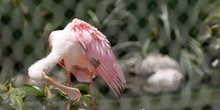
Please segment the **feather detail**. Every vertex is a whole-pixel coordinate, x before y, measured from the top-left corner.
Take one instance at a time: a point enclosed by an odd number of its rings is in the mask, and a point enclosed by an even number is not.
[[[104,35],[100,32],[94,27],[87,23],[78,19],[74,19],[71,24],[71,31],[73,31],[74,32],[76,37],[83,46],[86,51],[86,57],[89,62],[96,68],[97,73],[107,84],[117,97],[120,94],[124,88],[126,81],[125,81],[123,72],[120,67],[111,48],[109,44],[109,41],[107,40],[105,35]]]

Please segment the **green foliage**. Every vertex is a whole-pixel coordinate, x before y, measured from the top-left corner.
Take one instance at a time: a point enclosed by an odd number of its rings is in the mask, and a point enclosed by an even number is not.
[[[3,83],[11,74],[4,74],[12,71],[16,74],[26,73],[26,70],[32,63],[46,55],[49,51],[47,39],[51,31],[62,29],[74,18],[82,19],[98,28],[102,32],[106,35],[110,42],[117,57],[123,60],[127,60],[127,56],[131,56],[132,61],[128,61],[130,64],[123,64],[129,68],[138,62],[144,59],[148,54],[155,53],[167,54],[179,62],[182,72],[185,76],[185,82],[182,87],[190,90],[201,86],[201,82],[219,87],[220,51],[220,0],[162,0],[101,0],[103,1],[95,0],[91,1],[85,0],[52,0],[48,2],[47,0],[0,0],[0,29],[2,34],[0,36],[0,45],[2,54],[0,54],[0,82]],[[37,87],[29,85],[23,85],[18,87],[14,87],[11,81],[0,85],[0,106],[6,109],[34,109],[36,104],[40,105],[40,109],[59,109],[59,101],[68,102],[73,109],[81,108],[87,108],[91,107],[91,98],[88,85],[80,84],[75,86],[83,93],[81,98],[76,101],[69,100],[65,93],[58,89],[50,86],[45,86],[43,90]],[[141,94],[141,91],[135,94],[130,93],[128,89],[125,93],[126,96],[135,96]],[[104,96],[97,90],[95,90],[96,99],[100,99]],[[124,70],[127,79],[133,79],[129,77],[129,70]],[[27,103],[32,101],[37,102],[33,105]],[[128,87],[132,81],[128,80]],[[191,109],[187,105],[186,109]],[[115,104],[117,109],[119,105]],[[44,51],[46,47],[48,51]],[[202,82],[208,80],[210,82]]]
[[[83,93],[79,100],[70,100],[66,94],[60,90],[56,88],[49,86],[45,86],[45,89],[43,90],[35,86],[29,85],[26,84],[18,87],[13,87],[13,83],[11,81],[10,83],[2,84],[0,84],[0,106],[1,106],[6,109],[10,109],[23,110],[24,108],[26,109],[30,109],[33,107],[27,107],[29,106],[24,103],[29,100],[30,96],[34,96],[37,101],[42,105],[42,108],[41,109],[49,108],[50,103],[51,104],[55,106],[58,106],[55,104],[59,102],[57,101],[65,101],[66,103],[70,103],[71,110],[74,109],[83,108],[87,108],[87,109],[92,107],[92,103],[91,96],[89,93],[89,86],[84,84],[80,84],[76,85],[76,89],[77,88]],[[95,90],[95,96],[98,100],[103,98],[103,96],[96,88]]]
[[[181,1],[173,0],[163,2],[157,1],[144,2],[147,4],[149,10],[147,10],[150,13],[145,13],[144,18],[147,24],[144,27],[144,23],[139,23],[139,22],[143,21],[143,17],[139,15],[143,13],[135,8],[134,9],[136,13],[131,13],[133,14],[140,25],[136,31],[136,29],[133,23],[136,20],[133,20],[126,25],[128,28],[131,24],[134,28],[130,31],[127,32],[133,34],[125,34],[130,37],[139,36],[136,40],[141,43],[140,49],[132,48],[127,48],[121,49],[125,58],[132,53],[136,52],[142,56],[142,60],[140,57],[132,56],[137,61],[143,60],[148,54],[154,53],[158,53],[168,55],[177,60],[180,64],[182,73],[187,77],[187,82],[197,82],[190,88],[193,88],[202,82],[202,79],[208,77],[214,73],[218,72],[213,70],[210,66],[210,59],[218,57],[217,61],[219,61],[219,57],[210,55],[208,51],[212,51],[214,50],[204,48],[204,45],[211,45],[215,42],[209,42],[210,38],[214,41],[218,41],[220,33],[215,38],[208,32],[208,28],[210,28],[210,21],[213,25],[217,26],[217,30],[219,30],[219,20],[216,19],[217,18],[219,19],[219,1],[208,2],[204,0],[198,1],[185,1],[180,3],[186,4],[180,6],[176,5]],[[137,4],[133,4],[132,2],[123,2],[129,6],[129,3],[135,6],[141,1],[138,1]],[[216,16],[215,17],[215,22],[213,24],[213,17],[211,21],[211,16]],[[216,53],[218,53],[219,49],[216,49]],[[141,10],[144,12],[146,10]]]
[[[86,94],[90,94],[89,93],[90,88],[89,85],[82,84],[78,84],[74,86],[77,88],[82,92]],[[96,89],[94,87],[94,94],[96,95],[97,99],[102,99],[104,97],[101,92],[100,92]]]
[[[5,83],[7,84],[0,84],[0,98],[1,102],[0,104],[5,107],[8,108],[12,108],[20,110],[23,110],[24,102],[26,96],[29,95],[42,96],[43,94],[43,92],[38,88],[34,86],[28,85],[24,85],[16,88],[12,87],[12,82],[8,83],[10,84]]]

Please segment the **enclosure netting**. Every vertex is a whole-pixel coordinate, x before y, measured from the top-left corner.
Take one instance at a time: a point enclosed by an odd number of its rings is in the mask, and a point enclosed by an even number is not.
[[[38,60],[44,57],[49,53],[48,38],[51,31],[62,29],[75,18],[82,19],[96,27],[104,34],[105,34],[113,47],[125,42],[137,42],[142,46],[131,46],[119,49],[114,51],[119,61],[122,61],[125,55],[135,52],[141,52],[143,59],[148,53],[155,52],[168,55],[177,60],[182,65],[186,81],[182,86],[187,89],[188,85],[187,81],[192,82],[197,77],[201,77],[196,83],[193,89],[188,92],[184,89],[180,89],[177,93],[170,93],[155,95],[146,93],[144,94],[125,92],[121,99],[104,99],[99,102],[100,109],[143,110],[220,110],[220,92],[219,88],[220,84],[219,66],[218,62],[219,60],[220,52],[218,47],[220,43],[218,29],[219,21],[219,0],[131,0],[46,0],[0,0],[0,71],[1,83],[3,83],[12,76],[21,75],[27,76],[27,70],[29,66]],[[142,50],[147,41],[150,41],[147,49],[144,54]],[[52,72],[60,71],[66,73],[57,65]],[[186,65],[185,60],[190,62],[193,69],[190,70]],[[125,71],[126,78],[136,76]],[[129,85],[133,82],[127,81]],[[189,57],[185,56],[189,53]]]

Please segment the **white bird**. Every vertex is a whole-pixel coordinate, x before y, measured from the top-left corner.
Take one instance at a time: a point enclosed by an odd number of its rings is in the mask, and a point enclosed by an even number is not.
[[[180,87],[181,81],[183,78],[183,74],[178,71],[174,69],[170,68],[165,68],[167,69],[161,69],[157,71],[148,78],[145,83],[142,84],[142,89],[147,92],[151,93],[168,92],[177,90]]]

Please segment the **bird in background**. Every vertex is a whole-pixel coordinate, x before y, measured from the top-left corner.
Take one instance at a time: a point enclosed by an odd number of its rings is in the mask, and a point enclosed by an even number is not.
[[[75,100],[79,98],[81,95],[80,91],[76,88],[71,87],[63,85],[57,82],[53,79],[48,76],[47,75],[53,67],[57,64],[61,65],[62,67],[66,69],[67,73],[67,79],[70,84],[71,78],[70,79],[71,72],[75,76],[78,81],[83,82],[90,82],[90,89],[93,102],[95,101],[93,89],[93,77],[100,76],[113,92],[116,96],[120,95],[123,90],[126,83],[123,72],[119,65],[115,56],[112,50],[109,42],[106,38],[106,36],[99,31],[94,27],[84,21],[77,19],[73,19],[73,21],[71,22],[62,30],[53,31],[49,37],[49,44],[52,51],[46,57],[38,61],[29,67],[28,72],[30,78],[34,80],[39,82],[43,82],[54,86],[60,89],[66,93],[69,97]]]

